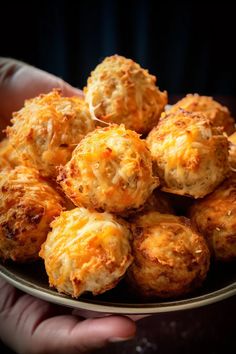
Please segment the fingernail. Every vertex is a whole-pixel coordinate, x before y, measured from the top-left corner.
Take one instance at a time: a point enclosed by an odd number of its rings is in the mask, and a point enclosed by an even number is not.
[[[132,337],[113,337],[109,339],[110,344],[111,343],[115,343],[127,341],[134,339],[133,335]]]

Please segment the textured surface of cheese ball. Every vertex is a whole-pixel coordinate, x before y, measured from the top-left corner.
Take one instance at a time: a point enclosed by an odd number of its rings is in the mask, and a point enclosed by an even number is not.
[[[91,115],[93,118],[112,123],[120,124],[124,124],[126,128],[134,130],[139,133],[147,133],[156,125],[163,110],[167,102],[167,93],[160,91],[156,84],[156,80],[155,76],[149,74],[148,71],[142,68],[132,60],[115,54],[114,56],[108,57],[100,64],[94,70],[88,80],[87,86],[85,89],[85,101],[89,104]]]
[[[134,261],[128,272],[127,282],[142,296],[147,297],[158,297],[169,298],[183,295],[192,291],[201,285],[207,274],[210,262],[210,254],[206,243],[203,237],[199,235],[191,228],[189,220],[185,218],[167,214],[161,214],[157,212],[150,212],[144,214],[133,221],[133,226],[134,236],[133,247]]]
[[[131,241],[132,235],[126,222],[108,213],[100,213],[88,210],[84,208],[76,208],[72,210],[64,212],[52,223],[52,229],[41,249],[40,255],[44,260],[46,269],[49,279],[50,285],[55,288],[60,292],[68,294],[76,298],[84,292],[91,292],[95,295],[100,294],[114,287],[125,273],[133,259],[131,252]]]
[[[15,150],[11,145],[9,142],[9,139],[4,138],[0,143],[0,170],[2,170],[4,168],[13,168],[19,164],[19,162],[16,151]]]
[[[5,157],[1,156],[1,153],[0,156],[0,171],[4,169],[11,169],[11,165],[10,163]]]
[[[236,171],[236,132],[232,134],[228,137],[229,143],[229,162],[231,170]]]
[[[153,177],[151,156],[145,141],[140,139],[137,133],[127,129],[123,126],[111,125],[111,126],[97,129],[85,137],[76,148],[73,153],[72,158],[65,166],[61,168],[58,179],[66,195],[72,200],[75,205],[80,206],[117,213],[123,213],[138,208],[143,205],[152,192],[155,187],[159,184],[158,179]]]
[[[222,133],[220,128],[213,127],[203,113],[191,113],[181,109],[172,113],[163,114],[158,124],[149,134],[147,138],[147,142],[153,158],[155,162],[155,170],[160,178],[162,190],[171,193],[191,196],[195,198],[203,197],[213,191],[227,176],[229,172],[228,151],[228,141],[226,136]]]
[[[21,166],[19,166],[14,169],[0,172],[0,258],[5,259],[10,259],[21,262],[38,259],[38,253],[42,244],[45,240],[48,232],[50,229],[50,224],[55,217],[59,215],[63,208],[63,200],[56,191],[47,184],[39,175],[38,171],[34,169]]]
[[[207,96],[201,96],[197,94],[189,94],[172,106],[170,112],[176,112],[180,108],[192,112],[203,112],[210,121],[214,127],[222,127],[224,132],[225,132],[229,135],[235,131],[235,122],[228,109],[228,108],[222,105],[211,97]]]
[[[16,149],[21,164],[38,169],[42,175],[54,177],[57,175],[57,166],[65,164],[71,157],[72,152],[81,139],[89,132],[94,129],[94,122],[91,120],[87,104],[79,97],[62,97],[58,90],[54,90],[48,94],[43,94],[35,98],[26,101],[24,107],[19,111],[13,114],[12,126],[7,128],[7,133],[11,143]]]
[[[236,260],[236,176],[235,172],[231,177],[226,180],[212,193],[201,200],[196,201],[190,210],[190,216],[191,220],[200,233],[205,236],[213,257],[218,260],[225,261],[229,261]]]

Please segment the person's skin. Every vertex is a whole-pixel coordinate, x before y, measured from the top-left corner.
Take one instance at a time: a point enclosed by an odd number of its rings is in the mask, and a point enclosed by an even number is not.
[[[53,88],[60,88],[65,96],[80,95],[84,96],[82,91],[73,87],[61,79],[43,71],[16,60],[5,58],[0,58],[0,128],[4,128],[9,123],[12,113],[22,107],[25,99],[34,97],[41,93],[48,93]]]
[[[98,318],[87,318],[84,312],[78,310],[74,311],[54,305],[21,292],[0,278],[0,339],[17,353],[22,354],[75,354],[87,352],[97,348],[102,347],[111,342],[127,340],[131,338],[135,335],[136,327],[134,322],[129,317],[115,316],[106,316]],[[36,96],[40,93],[44,93],[48,92],[53,88],[62,88],[62,93],[66,96],[77,95],[83,95],[81,91],[72,87],[59,78],[20,62],[10,59],[0,58],[0,125],[4,128],[9,122],[12,112],[22,107],[25,99]]]

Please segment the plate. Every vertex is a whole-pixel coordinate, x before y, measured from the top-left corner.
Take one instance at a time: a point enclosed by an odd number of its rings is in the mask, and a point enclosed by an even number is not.
[[[215,264],[211,267],[206,280],[201,288],[190,295],[184,297],[179,299],[170,299],[166,300],[160,299],[156,299],[153,301],[142,301],[133,294],[129,293],[127,286],[123,280],[113,289],[99,296],[93,296],[90,294],[85,294],[76,299],[70,297],[59,293],[48,286],[48,281],[43,262],[39,261],[31,264],[18,264],[10,262],[5,264],[0,263],[0,276],[16,287],[25,292],[47,301],[64,306],[104,313],[123,314],[150,314],[188,309],[207,305],[225,299],[236,294],[236,263],[220,264]]]

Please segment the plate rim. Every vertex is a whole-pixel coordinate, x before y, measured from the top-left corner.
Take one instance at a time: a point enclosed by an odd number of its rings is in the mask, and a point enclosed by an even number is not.
[[[176,300],[164,302],[159,302],[148,304],[139,304],[137,303],[133,305],[129,303],[121,304],[113,301],[110,306],[106,301],[99,300],[99,301],[94,300],[74,299],[66,295],[54,292],[51,288],[45,289],[39,285],[21,277],[5,267],[0,263],[0,276],[5,280],[12,285],[28,294],[49,302],[59,305],[69,307],[71,308],[84,310],[101,313],[119,314],[128,315],[143,315],[177,311],[191,309],[204,306],[227,299],[229,297],[236,295],[236,282],[226,286],[218,290],[213,291],[207,294],[202,295],[189,299]]]

